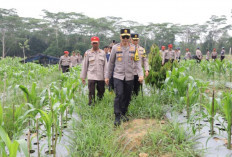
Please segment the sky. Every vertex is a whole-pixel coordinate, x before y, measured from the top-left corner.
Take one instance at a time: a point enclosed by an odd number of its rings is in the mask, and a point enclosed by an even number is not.
[[[10,9],[14,7],[17,11],[19,16],[27,17],[42,18],[43,13],[42,10],[45,9],[51,12],[73,12],[82,13],[90,17],[97,18],[109,16],[121,17],[125,20],[131,20],[139,22],[137,23],[148,24],[149,22],[156,23],[170,22],[172,23],[185,25],[186,24],[202,24],[208,20],[213,15],[221,16],[222,15],[226,15],[229,23],[232,23],[232,0],[113,0],[115,1],[107,0],[42,0],[0,0],[0,8]]]

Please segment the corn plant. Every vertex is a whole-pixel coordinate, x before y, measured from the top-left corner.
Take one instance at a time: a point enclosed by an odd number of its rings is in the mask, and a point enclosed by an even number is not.
[[[227,148],[230,149],[231,149],[231,132],[232,116],[232,92],[227,93],[225,92],[224,91],[223,96],[224,96],[222,101],[223,105],[223,112],[225,115],[225,117],[228,123],[227,126],[227,130],[226,128],[228,135],[228,141]]]
[[[214,90],[213,91],[212,99],[210,98],[208,98],[208,102],[205,104],[200,104],[206,109],[207,113],[210,123],[210,134],[213,135],[214,133],[214,124],[215,114],[218,109],[219,109],[220,99],[215,99]]]
[[[0,103],[0,156],[5,157],[7,157],[8,156],[6,151],[5,148],[6,146],[9,152],[9,157],[16,157],[18,149],[20,148],[24,153],[25,156],[28,157],[29,155],[28,151],[27,150],[27,146],[25,141],[23,140],[14,140],[12,143],[8,135],[5,131],[3,127],[3,109],[1,105]]]
[[[190,118],[190,114],[193,107],[193,104],[194,106],[197,102],[199,95],[199,94],[196,82],[192,82],[194,83],[188,83],[187,94],[185,98],[184,98],[186,103],[187,115],[188,120]]]

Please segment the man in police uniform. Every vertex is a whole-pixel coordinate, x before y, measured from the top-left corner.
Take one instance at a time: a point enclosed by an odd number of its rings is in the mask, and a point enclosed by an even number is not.
[[[97,92],[97,95],[100,100],[101,100],[104,94],[105,90],[105,86],[104,77],[106,70],[107,61],[106,60],[106,55],[104,51],[100,49],[99,48],[99,43],[100,41],[98,37],[95,36],[91,38],[92,49],[90,49],[85,52],[82,68],[81,75],[82,83],[85,84],[85,80],[88,75],[88,81],[89,97],[89,101],[88,105],[92,106],[94,101],[95,103],[95,86],[96,86],[98,94]]]
[[[108,85],[109,83],[109,79],[113,71],[114,84],[116,96],[114,102],[114,108],[115,120],[114,124],[115,126],[119,126],[121,124],[121,120],[126,121],[130,120],[126,117],[126,115],[131,98],[132,90],[133,90],[134,76],[134,70],[136,69],[138,73],[139,78],[139,82],[142,83],[143,81],[143,71],[141,65],[142,64],[138,61],[138,57],[135,58],[135,53],[136,49],[135,45],[131,44],[130,43],[130,30],[128,29],[121,29],[121,36],[120,34],[121,43],[119,43],[113,46],[111,53],[107,71],[105,79],[106,84]]]
[[[196,57],[198,63],[201,62],[201,61],[203,57],[199,47],[198,47],[196,51],[196,55],[197,59]]]
[[[68,51],[64,51],[64,55],[60,57],[59,65],[59,69],[60,71],[62,67],[62,72],[64,73],[69,72],[69,68],[71,63],[71,60],[69,56],[69,52]]]
[[[166,47],[164,46],[162,46],[160,51],[160,55],[161,55],[163,61],[163,55],[165,51]]]
[[[73,51],[72,54],[71,58],[70,56],[71,63],[70,67],[75,67],[78,63],[78,56],[77,56],[75,51]]]
[[[136,53],[134,54],[139,56],[139,59],[141,63],[142,67],[144,67],[145,71],[145,76],[147,77],[149,74],[149,67],[148,60],[147,58],[145,49],[139,45],[139,35],[137,34],[131,34],[131,40],[132,44],[134,44],[136,48]],[[138,80],[139,77],[138,76],[137,67],[134,71],[134,85],[133,92],[137,97],[139,90],[139,88],[141,84]]]
[[[168,50],[164,51],[163,56],[162,65],[163,65],[170,60],[172,63],[174,61],[176,57],[175,52],[176,51],[172,50],[172,46],[173,48],[172,44],[169,44],[168,46]]]
[[[221,54],[221,61],[223,61],[225,57],[225,51],[224,47],[222,47]]]
[[[188,48],[186,48],[185,60],[190,60],[191,58],[191,51],[190,53]]]

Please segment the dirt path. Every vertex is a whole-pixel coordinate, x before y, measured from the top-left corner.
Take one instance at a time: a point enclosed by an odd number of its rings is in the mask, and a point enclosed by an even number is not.
[[[134,151],[138,150],[141,145],[143,140],[146,136],[147,134],[150,130],[154,131],[156,130],[160,130],[161,126],[160,124],[164,124],[165,122],[166,121],[162,121],[160,122],[154,119],[136,119],[132,120],[123,124],[123,133],[121,137],[121,141],[122,147],[126,148],[124,149],[130,151]],[[141,152],[139,155],[139,157],[147,157],[150,155],[144,152]]]

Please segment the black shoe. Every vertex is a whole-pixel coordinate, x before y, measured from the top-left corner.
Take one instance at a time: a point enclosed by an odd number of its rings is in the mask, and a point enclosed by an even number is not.
[[[123,122],[128,122],[129,120],[129,119],[126,115],[122,115],[121,118]]]
[[[119,115],[115,115],[115,119],[114,124],[116,127],[122,124],[121,123],[120,117],[121,119],[120,113]]]

